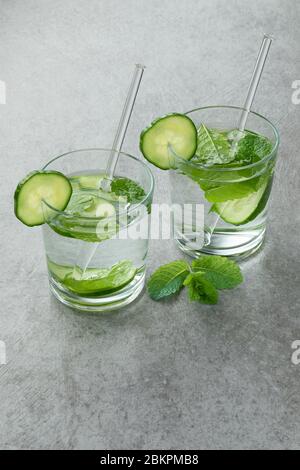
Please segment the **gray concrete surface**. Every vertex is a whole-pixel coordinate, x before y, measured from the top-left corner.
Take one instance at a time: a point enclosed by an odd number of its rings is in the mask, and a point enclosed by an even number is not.
[[[300,105],[291,104],[292,82],[300,78],[300,3],[296,0],[212,0],[0,0],[0,78],[7,84],[7,103],[0,106],[1,214],[0,340],[6,341],[7,365],[0,365],[0,448],[106,449],[300,448],[300,366],[291,364],[292,342],[300,337],[300,312],[299,291]],[[134,63],[143,62],[148,66],[125,145],[129,152],[138,154],[138,133],[153,118],[166,112],[187,110],[202,105],[217,103],[242,104],[262,35],[266,30],[276,37],[254,107],[278,125],[282,139],[277,177],[272,200],[267,241],[263,252],[242,265],[246,283],[234,291],[224,293],[216,307],[188,304],[184,295],[168,302],[154,303],[145,295],[125,310],[105,316],[77,314],[61,305],[49,295],[40,229],[26,229],[13,216],[12,195],[17,182],[30,170],[38,168],[51,157],[68,150],[90,146],[110,146]],[[152,242],[149,258],[149,273],[161,263],[179,256],[172,242]],[[167,201],[169,196],[167,174],[157,171],[156,201]]]

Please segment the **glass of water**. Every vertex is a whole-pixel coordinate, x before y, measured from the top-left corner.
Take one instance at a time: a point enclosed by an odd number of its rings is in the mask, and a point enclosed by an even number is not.
[[[73,190],[69,203],[64,211],[59,211],[43,201],[44,216],[47,222],[43,227],[43,233],[51,292],[64,304],[83,311],[103,311],[116,309],[129,304],[140,294],[144,286],[150,224],[150,210],[154,186],[153,174],[145,164],[133,156],[120,152],[114,178],[109,191],[102,190],[101,182],[104,177],[107,163],[112,151],[108,149],[86,149],[67,153],[51,160],[42,170],[59,171],[68,177]]]
[[[268,204],[273,181],[279,138],[276,128],[268,119],[254,112],[249,113],[246,130],[242,134],[235,128],[243,109],[231,106],[211,106],[191,111],[185,114],[193,120],[198,132],[197,162],[183,160],[179,156],[170,175],[172,203],[180,206],[193,205],[202,206],[203,218],[194,218],[193,224],[175,224],[175,237],[181,249],[191,256],[196,257],[202,253],[244,258],[255,252],[262,244],[265,236]],[[204,155],[205,163],[200,161]]]

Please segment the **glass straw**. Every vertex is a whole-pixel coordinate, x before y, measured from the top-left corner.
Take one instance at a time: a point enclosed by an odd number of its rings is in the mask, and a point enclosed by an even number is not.
[[[146,67],[140,64],[136,64],[133,76],[122,113],[110,155],[108,159],[105,176],[101,182],[100,189],[106,192],[110,192],[111,183],[122,147],[130,119],[145,68]],[[81,273],[81,277],[83,277],[98,247],[98,243],[94,243],[91,247],[82,246],[77,255],[77,258],[74,266],[73,273],[78,275],[78,267]]]
[[[255,96],[262,74],[264,67],[269,51],[273,38],[269,35],[265,34],[262,42],[253,73],[250,83],[246,99],[244,105],[243,109],[238,125],[238,129],[241,133],[244,131],[247,119],[253,103]]]
[[[111,182],[113,178],[115,170],[125,137],[126,133],[133,109],[140,85],[145,68],[145,66],[140,64],[136,64],[133,76],[122,113],[121,116],[118,127],[107,164],[106,170],[106,174],[105,178],[101,181],[101,189],[105,191],[109,191]]]
[[[232,150],[235,154],[237,147],[238,143],[242,136],[245,129],[246,124],[255,96],[262,74],[264,67],[269,51],[273,39],[271,35],[264,34],[263,40],[260,49],[255,66],[251,79],[243,109],[238,124],[238,132],[232,144]],[[220,218],[219,214],[210,229],[210,232],[207,243],[208,244],[210,243],[211,237],[215,229]]]

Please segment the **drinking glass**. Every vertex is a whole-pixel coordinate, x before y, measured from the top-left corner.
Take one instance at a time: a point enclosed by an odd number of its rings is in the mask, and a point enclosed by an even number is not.
[[[46,222],[43,227],[43,234],[49,277],[50,289],[58,300],[71,307],[85,311],[105,311],[119,308],[129,304],[140,294],[144,286],[150,222],[150,210],[154,186],[153,175],[146,165],[134,156],[121,152],[119,156],[114,177],[131,179],[144,190],[144,197],[136,204],[123,204],[123,210],[115,215],[89,217],[69,211],[58,211],[44,201],[43,205]],[[57,171],[61,172],[74,181],[78,177],[104,174],[112,149],[94,149],[78,150],[61,155],[48,162],[42,170]],[[145,236],[130,236],[130,233],[141,233]],[[73,195],[76,190],[73,182]]]
[[[272,150],[260,160],[244,166],[222,165],[206,166],[183,160],[179,158],[180,163],[175,165],[176,169],[170,171],[171,195],[173,204],[178,206],[193,205],[201,205],[204,211],[204,220],[193,220],[192,225],[173,222],[175,226],[175,238],[181,250],[193,257],[199,257],[201,253],[221,255],[237,258],[244,258],[255,252],[262,244],[265,236],[268,206],[273,180],[279,140],[278,132],[273,124],[266,118],[254,112],[250,112],[247,121],[246,130],[253,132],[268,138],[272,145]],[[228,131],[236,129],[243,108],[231,106],[211,106],[192,110],[185,114],[192,119],[198,129],[203,122],[207,128]],[[216,213],[210,202],[206,199],[204,189],[209,185],[222,186],[227,193],[232,193],[232,198],[222,206],[222,212]],[[246,185],[258,188],[243,198],[235,199],[236,189],[245,189]],[[241,214],[245,212],[245,220],[235,220],[235,212]]]

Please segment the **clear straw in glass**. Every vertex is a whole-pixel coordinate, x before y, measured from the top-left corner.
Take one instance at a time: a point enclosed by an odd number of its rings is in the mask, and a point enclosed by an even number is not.
[[[129,123],[142,78],[146,66],[137,63],[135,66],[134,72],[123,110],[120,119],[110,155],[107,164],[105,176],[101,182],[100,189],[106,192],[109,192],[118,160],[126,134]],[[91,246],[84,244],[79,251],[75,263],[73,272],[78,274],[78,267],[83,276],[93,258],[99,244],[94,242]]]
[[[102,180],[101,187],[104,191],[110,191],[110,184],[113,178],[118,159],[125,137],[135,102],[139,89],[142,78],[145,68],[145,66],[140,64],[136,64],[134,72],[123,110],[120,119],[115,138],[112,147],[112,151],[109,158],[107,165],[105,178]]]
[[[241,133],[244,131],[249,113],[251,109],[255,96],[262,74],[264,67],[269,51],[273,38],[269,35],[264,35],[253,73],[250,83],[245,102],[243,107],[244,109],[240,117],[238,125],[238,129]]]
[[[242,138],[245,128],[246,124],[256,93],[262,74],[269,51],[273,38],[269,35],[265,34],[261,45],[255,66],[251,79],[246,98],[240,118],[237,126],[238,132],[232,144],[232,150],[233,154],[236,152],[239,140]],[[218,215],[215,221],[209,230],[210,233],[207,242],[209,244],[214,231],[220,218],[220,215]]]

